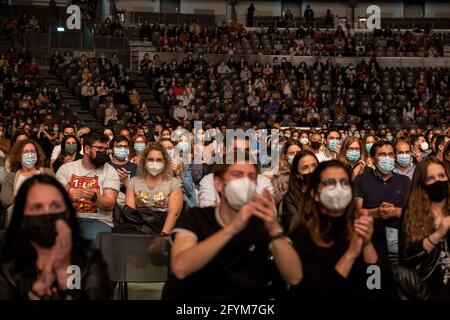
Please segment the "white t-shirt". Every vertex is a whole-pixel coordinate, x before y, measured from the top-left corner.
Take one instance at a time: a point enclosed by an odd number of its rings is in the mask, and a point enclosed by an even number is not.
[[[82,159],[67,163],[61,166],[56,175],[56,177],[67,190],[74,188],[93,189],[97,191],[97,194],[103,194],[103,190],[108,189],[112,189],[119,192],[120,188],[120,180],[116,170],[108,163],[101,167],[96,169],[87,169],[82,164]],[[79,218],[86,218],[100,220],[112,227],[112,211],[103,211],[96,207],[95,203],[89,200],[80,200],[73,203],[76,211]]]

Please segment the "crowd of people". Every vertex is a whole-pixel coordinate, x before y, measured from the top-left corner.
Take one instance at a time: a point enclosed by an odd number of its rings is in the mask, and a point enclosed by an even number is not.
[[[97,234],[110,232],[153,235],[150,254],[161,253],[170,242],[169,276],[163,290],[163,299],[237,299],[241,298],[394,300],[399,299],[450,299],[450,261],[449,238],[450,113],[448,68],[385,68],[373,56],[355,65],[343,66],[318,58],[313,65],[294,65],[283,57],[265,65],[232,57],[215,65],[206,61],[201,52],[195,59],[190,54],[181,63],[145,56],[139,67],[168,114],[153,118],[117,55],[89,58],[55,51],[49,60],[50,70],[80,97],[81,103],[104,123],[101,131],[65,122],[59,111],[64,103],[58,88],[47,88],[41,77],[41,72],[25,49],[17,53],[12,49],[0,58],[0,99],[2,103],[0,133],[0,201],[5,232],[0,248],[0,299],[109,299],[112,288],[105,263],[96,248]],[[67,288],[67,266],[75,264],[84,270],[79,291]],[[227,135],[227,129],[252,129],[245,135]],[[378,270],[380,276],[369,282],[368,270]]]

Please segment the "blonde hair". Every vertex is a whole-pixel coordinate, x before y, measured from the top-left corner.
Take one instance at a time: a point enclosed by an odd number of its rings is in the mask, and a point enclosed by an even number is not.
[[[138,166],[137,173],[139,177],[146,178],[148,174],[146,167],[146,163],[148,154],[152,151],[159,151],[163,155],[164,163],[164,168],[162,174],[164,180],[170,180],[173,176],[173,172],[171,166],[171,160],[164,147],[161,143],[157,142],[150,142],[147,146],[143,153]]]

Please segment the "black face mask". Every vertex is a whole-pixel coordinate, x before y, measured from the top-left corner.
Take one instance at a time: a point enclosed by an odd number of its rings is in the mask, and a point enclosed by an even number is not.
[[[311,173],[301,175],[303,182],[305,186],[309,186],[312,175],[312,171]]]
[[[91,157],[91,160],[92,164],[98,168],[102,166],[110,160],[110,159],[106,151],[96,151],[96,157],[94,158]]]
[[[321,142],[317,141],[311,141],[311,145],[312,149],[316,150],[320,149],[320,148],[322,144]]]
[[[448,197],[449,191],[449,182],[447,181],[437,181],[427,186],[426,185],[425,189],[428,193],[428,196],[431,202],[440,202]]]
[[[49,214],[34,216],[24,216],[23,221],[23,226],[25,231],[33,242],[42,247],[49,248],[53,246],[55,242],[57,234],[56,229],[56,222],[58,219],[67,220],[67,213],[65,212],[54,214]]]

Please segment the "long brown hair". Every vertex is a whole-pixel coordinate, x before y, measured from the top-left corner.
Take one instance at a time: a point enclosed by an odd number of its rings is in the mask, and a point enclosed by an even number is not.
[[[429,165],[433,163],[443,166],[445,168],[442,162],[436,158],[425,158],[417,164],[413,177],[405,211],[404,221],[403,221],[405,229],[413,241],[420,241],[435,230],[435,224],[433,215],[431,213],[431,202],[425,189],[426,186],[427,172]],[[447,197],[447,201],[446,210],[448,210],[450,204],[449,197]]]
[[[321,162],[312,175],[306,194],[309,195],[304,197],[303,210],[297,211],[293,218],[290,229],[291,233],[304,226],[309,232],[313,241],[318,247],[328,248],[333,245],[334,241],[328,237],[328,233],[331,226],[329,225],[323,226],[320,220],[320,215],[322,215],[320,207],[320,203],[315,200],[315,195],[319,194],[318,189],[321,180],[321,176],[324,171],[331,168],[342,168],[346,173],[351,184],[351,173],[347,166],[337,160]],[[350,241],[353,234],[353,225],[356,211],[352,200],[343,213],[346,219],[346,231],[345,231],[348,241]]]
[[[26,139],[16,143],[13,147],[9,155],[10,164],[10,168],[11,172],[15,172],[22,169],[22,152],[24,148],[27,144],[31,144],[35,146],[37,157],[37,161],[34,167],[38,169],[44,167],[46,158],[44,153],[42,149],[39,144],[35,141],[30,139]]]
[[[351,162],[347,159],[346,154],[347,150],[349,149],[350,145],[356,142],[359,144],[360,148],[360,160],[367,161],[367,157],[365,145],[364,146],[360,138],[354,137],[347,137],[344,141],[340,149],[337,159],[343,163],[351,168],[352,168],[352,166]]]

